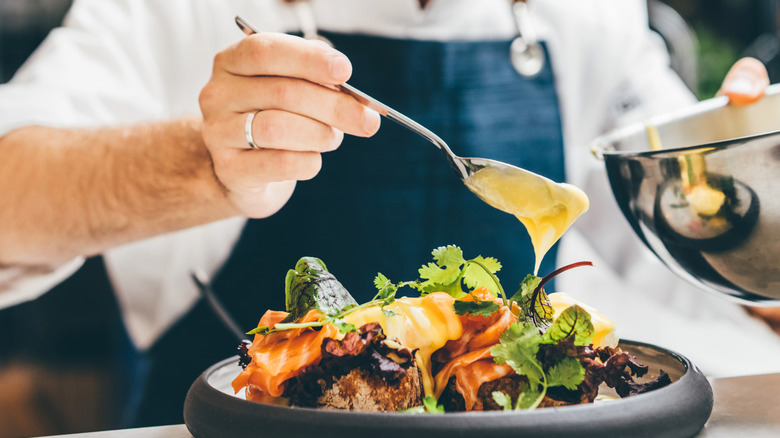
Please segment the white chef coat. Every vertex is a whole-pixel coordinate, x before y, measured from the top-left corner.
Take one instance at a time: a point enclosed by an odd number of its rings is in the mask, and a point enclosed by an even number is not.
[[[558,289],[579,297],[615,320],[623,337],[657,344],[684,353],[711,375],[736,375],[780,370],[780,338],[733,303],[697,290],[678,279],[645,249],[622,217],[612,197],[602,165],[589,154],[588,142],[604,130],[694,102],[692,96],[670,69],[661,39],[647,29],[645,2],[638,0],[533,0],[529,2],[536,31],[549,47],[560,101],[568,181],[583,188],[591,199],[591,209],[564,238],[559,253],[559,263],[592,259],[596,267],[572,270],[558,278]],[[0,135],[20,126],[38,124],[62,127],[102,126],[163,119],[198,113],[198,92],[208,80],[214,54],[243,37],[233,21],[235,15],[242,16],[264,31],[297,31],[299,26],[291,7],[278,0],[76,0],[61,29],[56,28],[11,81],[0,87]],[[188,275],[197,268],[212,274],[224,263],[245,222],[239,217],[118,247],[103,254],[131,337],[139,348],[146,348],[197,300],[197,293]],[[428,40],[505,39],[517,34],[508,0],[434,0],[422,11],[417,0],[311,0],[318,26],[323,30]],[[57,266],[0,268],[0,307],[37,297],[75,271],[81,259]],[[727,353],[738,345],[740,355]]]

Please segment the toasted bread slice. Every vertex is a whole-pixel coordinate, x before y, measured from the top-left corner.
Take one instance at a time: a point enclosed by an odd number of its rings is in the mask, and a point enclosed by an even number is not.
[[[416,365],[412,365],[401,378],[394,382],[390,382],[369,370],[362,368],[353,369],[346,374],[336,378],[319,378],[307,387],[312,392],[304,395],[299,393],[291,399],[291,404],[301,406],[335,409],[379,412],[380,411],[396,411],[418,406],[422,403],[423,391],[419,372]]]
[[[373,323],[362,326],[359,332],[350,332],[341,340],[328,338],[322,342],[323,359],[317,366],[311,367],[296,377],[285,393],[292,405],[333,409],[368,411],[398,411],[421,405],[423,396],[421,375],[414,359],[415,352],[407,349],[392,341],[386,339],[379,324]]]

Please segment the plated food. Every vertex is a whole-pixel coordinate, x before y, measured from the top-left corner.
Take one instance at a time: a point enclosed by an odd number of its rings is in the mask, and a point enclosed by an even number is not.
[[[374,281],[377,292],[372,301],[358,305],[321,260],[304,256],[287,275],[285,290],[287,311],[268,311],[260,320],[252,343],[239,346],[242,370],[232,383],[234,391],[245,390],[246,399],[269,404],[363,411],[448,412],[527,409],[593,403],[603,383],[624,398],[670,384],[672,379],[661,370],[654,379],[634,380],[648,373],[648,367],[638,362],[632,354],[618,347],[613,322],[568,295],[544,293],[545,282],[570,268],[591,264],[585,261],[564,267],[542,278],[529,274],[515,293],[507,294],[496,275],[502,265],[493,258],[478,257],[465,259],[460,248],[451,245],[433,250],[433,261],[420,267],[418,280],[394,282],[379,273]],[[415,291],[415,297],[400,297],[403,289]]]

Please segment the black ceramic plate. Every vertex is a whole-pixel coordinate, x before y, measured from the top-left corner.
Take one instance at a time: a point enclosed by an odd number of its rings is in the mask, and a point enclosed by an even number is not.
[[[233,393],[230,383],[240,371],[236,358],[227,359],[212,366],[195,381],[187,395],[184,407],[184,421],[195,438],[282,437],[286,438],[307,437],[387,437],[400,438],[423,437],[427,438],[476,436],[488,438],[511,437],[690,437],[700,431],[711,413],[713,402],[711,386],[700,370],[685,357],[665,349],[644,343],[622,341],[620,347],[636,356],[640,362],[651,367],[644,379],[654,379],[662,368],[673,380],[672,385],[632,397],[583,405],[540,409],[522,412],[484,412],[454,413],[441,415],[388,413],[368,413],[275,406],[247,401]]]

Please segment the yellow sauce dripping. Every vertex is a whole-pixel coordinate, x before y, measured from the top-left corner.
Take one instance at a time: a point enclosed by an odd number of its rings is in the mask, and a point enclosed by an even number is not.
[[[536,257],[534,273],[536,275],[544,255],[578,217],[588,209],[589,201],[585,193],[575,186],[564,183],[557,183],[533,173],[519,169],[504,170],[492,167],[486,167],[475,172],[465,184],[488,204],[498,209],[514,215],[524,224],[530,236]]]
[[[431,367],[431,355],[437,350],[444,346],[448,340],[458,339],[462,334],[462,325],[458,316],[451,310],[455,299],[443,292],[436,292],[423,297],[413,298],[403,297],[384,307],[387,312],[383,312],[377,305],[358,310],[346,316],[344,320],[358,327],[371,322],[379,322],[388,339],[395,339],[403,346],[412,350],[418,349],[415,358],[422,377],[424,391],[426,395],[434,395],[434,383]]]

